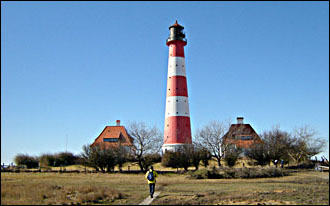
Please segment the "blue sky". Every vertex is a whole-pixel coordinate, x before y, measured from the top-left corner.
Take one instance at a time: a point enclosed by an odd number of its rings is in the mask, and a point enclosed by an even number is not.
[[[32,155],[61,152],[66,149],[76,154],[80,154],[83,145],[93,142],[106,125],[114,125],[118,118],[124,126],[133,121],[142,121],[163,131],[166,91],[168,49],[165,42],[169,32],[168,28],[177,19],[180,24],[184,26],[188,44],[185,49],[189,102],[192,128],[193,133],[212,120],[223,121],[229,119],[234,123],[237,116],[244,116],[244,123],[250,123],[259,134],[278,124],[282,130],[291,131],[296,127],[309,125],[318,131],[318,136],[329,141],[329,2],[324,2],[1,2],[1,162],[9,164],[17,153],[26,153]],[[325,151],[322,155],[329,157],[328,143]]]

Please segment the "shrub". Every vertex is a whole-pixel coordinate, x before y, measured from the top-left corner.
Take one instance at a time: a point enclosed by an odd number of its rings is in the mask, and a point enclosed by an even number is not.
[[[193,171],[195,172],[191,171],[188,173],[192,178],[197,179],[208,179],[209,177],[209,171],[206,169],[199,169],[201,170]]]
[[[216,169],[218,168],[213,167],[211,171],[210,169],[208,172],[208,178],[211,179],[220,179],[224,178],[224,176],[222,172],[221,173],[221,169]]]
[[[225,160],[227,164],[229,167],[233,167],[235,165],[238,158],[238,156],[232,155],[226,155],[225,158]]]
[[[155,153],[153,154],[147,154],[143,157],[141,162],[143,167],[145,171],[147,171],[149,167],[150,166],[154,163],[156,163],[161,162],[161,158],[160,154]]]
[[[276,177],[281,177],[287,175],[287,174],[285,171],[278,168],[243,168],[237,170],[238,172],[238,176],[242,178],[259,178]]]
[[[178,164],[178,162],[176,158],[175,152],[170,151],[166,151],[163,156],[162,158],[161,165],[165,167],[169,167],[176,168]]]
[[[227,168],[223,169],[217,169],[207,170],[205,169],[189,173],[190,177],[196,179],[223,179],[242,178],[258,178],[277,177],[281,177],[287,175],[285,171],[278,168],[230,168]]]
[[[79,158],[72,153],[70,152],[61,152],[55,155],[55,157],[56,161],[59,166],[64,166],[73,165],[75,164],[77,159]]]
[[[292,169],[313,169],[315,167],[314,163],[310,161],[306,161],[306,162],[301,163],[295,166],[290,166],[285,168]]]
[[[236,163],[240,154],[242,151],[242,150],[238,148],[236,149],[228,149],[228,151],[227,151],[224,159],[229,167],[233,167]]]
[[[123,147],[115,148],[109,147],[107,148],[105,144],[99,144],[95,146],[85,145],[83,147],[83,152],[79,155],[81,156],[76,158],[76,161],[79,161],[82,165],[92,167],[97,171],[101,170],[103,172],[110,172],[114,170],[115,165],[118,165],[120,170],[125,162],[126,162],[131,159],[129,158],[131,157],[128,150]]]
[[[201,148],[200,154],[201,160],[205,168],[209,165],[209,162],[208,161],[212,159],[211,153],[206,149],[204,147],[202,150]]]
[[[54,155],[50,154],[45,154],[41,155],[39,159],[40,161],[41,166],[54,166],[54,163],[55,159]]]
[[[40,162],[42,166],[64,166],[73,165],[79,163],[79,158],[80,157],[76,156],[70,152],[59,152],[61,153],[53,154],[44,154],[40,156]]]
[[[19,154],[15,156],[14,160],[16,164],[21,166],[24,165],[28,168],[38,168],[39,164],[38,158],[36,157],[30,156],[26,154]]]
[[[239,173],[237,169],[229,168],[228,169],[224,169],[224,178],[230,179],[231,178],[237,178],[241,177],[239,175]]]

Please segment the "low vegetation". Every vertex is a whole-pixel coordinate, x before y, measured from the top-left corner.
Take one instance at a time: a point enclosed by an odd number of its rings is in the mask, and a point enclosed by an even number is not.
[[[197,171],[193,171],[189,172],[190,177],[196,179],[221,179],[242,178],[259,178],[280,177],[288,175],[288,172],[282,169],[269,167],[270,168],[229,168],[215,169],[217,168],[209,169],[202,169]]]
[[[238,204],[242,205],[249,204],[304,204],[329,205],[329,184],[328,173],[316,172],[312,170],[300,170],[288,176],[273,178],[255,178],[251,179],[247,178],[237,179],[192,179],[188,173],[182,174],[160,174],[157,179],[156,190],[161,192],[159,196],[151,203],[156,205],[179,204]],[[1,205],[31,205],[35,204],[39,205],[44,204],[74,204],[91,205],[96,204],[135,205],[140,203],[148,196],[149,190],[144,174],[96,173],[71,173],[1,173]]]
[[[109,174],[71,174],[35,173],[6,173],[1,175],[1,205],[20,205],[61,204],[113,204],[111,203],[122,204],[132,203],[135,201],[142,201],[145,197],[144,190],[145,192],[144,177],[135,175],[119,175],[114,174],[110,176]]]

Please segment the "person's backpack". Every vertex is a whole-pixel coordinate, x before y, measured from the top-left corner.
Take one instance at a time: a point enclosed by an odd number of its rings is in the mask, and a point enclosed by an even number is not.
[[[154,175],[153,171],[151,172],[149,171],[147,178],[149,181],[154,181]]]

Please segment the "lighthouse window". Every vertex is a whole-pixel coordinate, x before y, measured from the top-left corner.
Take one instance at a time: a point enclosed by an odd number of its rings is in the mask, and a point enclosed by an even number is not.
[[[175,101],[178,102],[178,100]]]
[[[178,66],[178,64],[175,65]]]
[[[177,114],[179,113],[177,112],[176,112]]]

